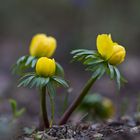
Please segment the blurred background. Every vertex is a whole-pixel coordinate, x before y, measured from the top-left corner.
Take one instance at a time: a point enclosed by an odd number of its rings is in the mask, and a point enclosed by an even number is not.
[[[20,56],[27,55],[29,54],[29,47],[32,36],[38,33],[44,33],[50,36],[54,36],[57,40],[58,44],[54,58],[64,67],[66,79],[70,82],[71,89],[70,90],[68,103],[70,104],[75,97],[79,93],[91,74],[84,71],[84,67],[79,63],[70,63],[71,58],[70,51],[73,49],[81,48],[90,49],[96,49],[96,38],[98,34],[107,33],[111,33],[113,40],[124,46],[127,51],[127,56],[125,62],[120,67],[121,72],[129,82],[122,87],[120,92],[116,89],[116,84],[106,76],[96,82],[91,91],[91,93],[96,92],[112,100],[116,108],[116,116],[120,115],[122,104],[127,101],[127,105],[126,114],[132,115],[137,109],[140,99],[140,73],[139,75],[140,67],[140,7],[140,0],[106,0],[108,1],[102,0],[2,0],[0,6],[0,116],[11,114],[11,108],[8,102],[9,97],[10,98],[16,99],[20,107],[25,107],[26,111],[20,121],[25,125],[38,125],[39,103],[39,94],[37,90],[24,88],[17,88],[18,78],[17,76],[11,74],[11,68],[12,66]],[[63,101],[68,90],[64,89],[58,89],[56,100],[56,119],[59,118],[62,112],[62,101]]]

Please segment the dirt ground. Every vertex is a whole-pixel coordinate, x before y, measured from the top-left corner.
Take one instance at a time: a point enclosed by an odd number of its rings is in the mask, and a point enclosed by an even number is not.
[[[125,116],[120,119],[116,120],[109,120],[105,122],[95,123],[86,123],[82,122],[78,123],[75,125],[70,123],[65,125],[59,126],[56,125],[49,129],[42,131],[33,130],[29,135],[29,130],[25,132],[24,131],[24,135],[18,137],[18,140],[127,140],[139,140],[140,134],[140,122],[129,117],[130,116]]]

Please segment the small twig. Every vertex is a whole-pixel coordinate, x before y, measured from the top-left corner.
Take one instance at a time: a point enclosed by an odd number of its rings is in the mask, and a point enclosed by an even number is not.
[[[84,118],[86,118],[87,117],[89,113],[88,112],[82,116],[79,120],[80,123]]]

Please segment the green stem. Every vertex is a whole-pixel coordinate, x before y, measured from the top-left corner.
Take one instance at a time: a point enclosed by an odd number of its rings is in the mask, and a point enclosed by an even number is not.
[[[46,106],[46,87],[42,87],[41,92],[41,96],[40,94],[41,98],[41,111],[44,123],[45,128],[49,128],[49,124],[47,111]]]
[[[70,116],[73,112],[78,106],[82,101],[92,86],[95,81],[96,81],[97,77],[98,76],[94,77],[91,77],[88,81],[84,88],[80,94],[73,102],[69,107],[64,113],[61,119],[60,120],[59,125],[65,124],[69,118]]]
[[[52,94],[51,96],[49,92],[48,91],[49,98],[50,96],[51,109],[51,115],[50,126],[51,128],[54,120],[54,112],[55,110],[54,105],[55,107],[54,102],[54,97],[53,99]]]

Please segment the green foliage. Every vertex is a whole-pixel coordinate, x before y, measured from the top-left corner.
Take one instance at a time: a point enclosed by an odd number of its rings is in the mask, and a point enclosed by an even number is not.
[[[11,106],[13,115],[14,118],[18,118],[18,117],[22,116],[25,111],[25,108],[18,109],[17,107],[17,103],[16,100],[12,99],[10,99],[9,102]]]
[[[74,50],[70,53],[74,55],[73,57],[73,61],[78,61],[76,60],[81,61],[85,61],[85,59],[92,58],[94,58],[96,56],[97,58],[98,53],[97,55],[97,51],[90,50],[82,49],[76,49],[78,50]]]
[[[19,81],[18,87],[28,87],[33,88],[31,87],[41,88],[45,86],[46,86],[52,91],[54,92],[52,93],[55,93],[53,87],[53,85],[59,85],[64,87],[68,87],[68,83],[62,78],[58,76],[46,77],[42,77],[38,75],[35,74],[37,73],[28,73],[26,74],[22,77],[21,78]]]
[[[102,101],[102,96],[98,94],[90,94],[86,96],[80,106],[80,110],[87,110],[88,107],[88,109],[94,107],[95,105],[95,104],[103,102]]]
[[[125,116],[127,111],[129,107],[129,100],[126,98],[125,97],[122,101],[120,108],[120,112],[121,116]]]
[[[38,58],[31,56],[23,56],[19,58],[14,66],[13,65],[12,71],[13,73],[22,74],[24,73],[24,71],[30,68],[34,68],[36,64]]]
[[[24,129],[23,127],[24,134],[27,135],[31,135],[35,130],[35,128],[31,128],[25,127]]]
[[[67,108],[68,106],[69,93],[68,91],[64,96],[64,100],[62,110],[62,115]]]
[[[57,82],[57,85],[60,85],[66,88],[69,87],[68,83],[63,79],[62,78],[57,76],[53,76],[52,79],[56,84]]]
[[[81,104],[79,108],[79,110],[83,112],[87,112],[89,113],[88,116],[93,119],[94,118],[98,118],[105,119],[111,117],[112,117],[112,116],[114,113],[114,108],[113,104],[110,99],[105,98],[98,94],[90,94],[86,96]]]
[[[102,58],[102,57],[97,51],[82,49],[76,49],[78,50],[74,50],[70,53],[74,55],[72,61],[80,61],[86,66],[86,70],[89,71],[93,72],[93,77],[97,77],[97,79],[99,79],[106,73],[110,76],[111,80],[115,80],[119,89],[120,89],[121,84],[127,81],[123,78],[118,69],[115,65],[112,65]]]
[[[52,99],[56,94],[55,87],[54,89],[54,85],[51,80],[49,83],[48,81],[47,88],[49,93],[51,93],[50,97],[51,95]]]
[[[56,63],[56,72],[55,72],[57,76],[64,77],[64,71],[62,66],[57,62]]]

